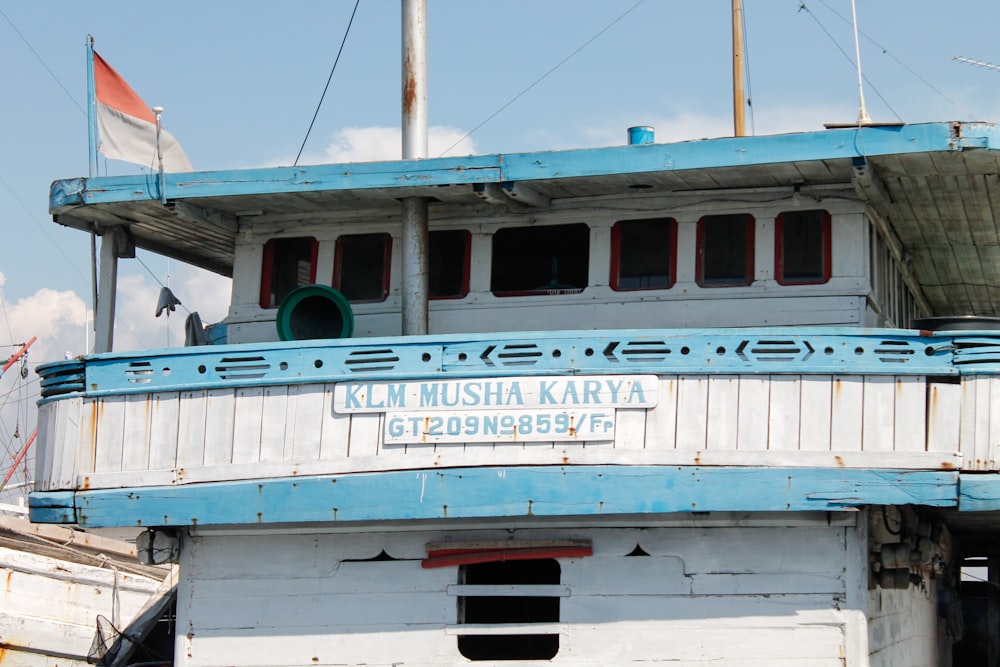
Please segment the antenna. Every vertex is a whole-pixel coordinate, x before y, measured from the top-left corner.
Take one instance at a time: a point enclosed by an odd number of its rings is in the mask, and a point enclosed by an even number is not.
[[[871,120],[867,112],[863,92],[862,75],[856,13],[855,0],[852,0],[851,4],[852,10],[852,19],[854,36],[859,93],[859,112],[858,125],[870,124]]]
[[[996,65],[991,63],[959,56],[952,58],[957,61],[993,70],[1000,70],[1000,65]]]

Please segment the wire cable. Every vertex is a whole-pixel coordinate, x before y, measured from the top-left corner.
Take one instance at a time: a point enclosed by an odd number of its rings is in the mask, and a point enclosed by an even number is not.
[[[639,0],[635,4],[572,52],[561,61],[521,91],[510,100],[481,122],[474,127],[457,141],[440,153],[438,157],[442,157],[466,140],[482,127],[506,109],[580,52],[641,5],[645,0]]]
[[[356,2],[343,37],[334,62],[315,111],[295,160],[292,166],[297,166],[314,125],[335,71],[344,47],[360,2],[360,0],[356,0]]]
[[[856,65],[855,60],[844,50],[833,36],[806,4],[805,2],[799,2],[799,11],[805,11],[817,24],[824,33],[828,36],[835,46],[854,68]],[[888,102],[867,76],[863,74],[863,79],[875,93],[877,96],[895,117],[902,122],[902,118]]]

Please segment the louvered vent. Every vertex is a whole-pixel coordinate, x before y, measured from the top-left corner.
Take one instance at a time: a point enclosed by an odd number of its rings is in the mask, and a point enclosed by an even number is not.
[[[345,367],[350,371],[355,373],[377,371],[386,371],[394,369],[400,360],[399,356],[390,348],[369,350],[362,350],[351,352],[345,362]]]
[[[618,351],[617,356],[618,360],[627,362],[638,363],[642,363],[656,361],[663,361],[672,351],[664,341],[628,341]],[[605,355],[608,356],[607,349]]]
[[[271,366],[263,356],[253,356],[249,357],[223,357],[214,368],[220,379],[257,379],[265,377]]]
[[[506,344],[501,346],[491,345],[479,356],[486,366],[500,366],[511,367],[536,365],[544,354],[537,344],[528,344]]]
[[[146,361],[135,361],[129,363],[128,367],[124,372],[128,382],[132,384],[147,384],[151,382],[154,371],[150,362]]]
[[[879,361],[886,363],[907,363],[916,351],[910,343],[906,341],[884,340],[875,348],[874,352]]]
[[[812,355],[814,350],[808,342],[801,341],[774,339],[758,339],[753,341],[745,340],[739,345],[736,351],[737,355],[746,361],[763,362],[799,362],[804,361]]]

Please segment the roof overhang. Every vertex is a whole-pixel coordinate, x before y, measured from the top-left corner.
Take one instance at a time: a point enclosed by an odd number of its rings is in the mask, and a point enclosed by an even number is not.
[[[1000,142],[995,125],[982,123],[935,123],[914,125],[863,126],[804,133],[560,151],[482,155],[465,157],[166,174],[161,194],[158,175],[66,179],[51,184],[50,211],[58,223],[90,231],[124,225],[137,246],[230,276],[236,237],[243,222],[264,217],[348,219],[399,213],[399,199],[422,196],[432,200],[431,223],[442,208],[481,205],[484,200],[536,206],[555,200],[643,192],[680,193],[751,188],[806,187],[839,184],[854,189],[893,234],[900,253],[935,314],[1000,315],[996,287],[1000,282],[1000,238],[992,204],[1000,201]]]

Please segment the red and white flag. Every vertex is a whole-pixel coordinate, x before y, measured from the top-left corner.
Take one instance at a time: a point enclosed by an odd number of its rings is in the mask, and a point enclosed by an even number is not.
[[[105,156],[154,168],[158,168],[156,148],[156,119],[152,111],[116,71],[94,51],[93,56],[94,86],[96,99],[95,108],[100,142],[98,148]],[[164,172],[185,172],[194,170],[180,145],[173,136],[161,128],[160,139]]]

